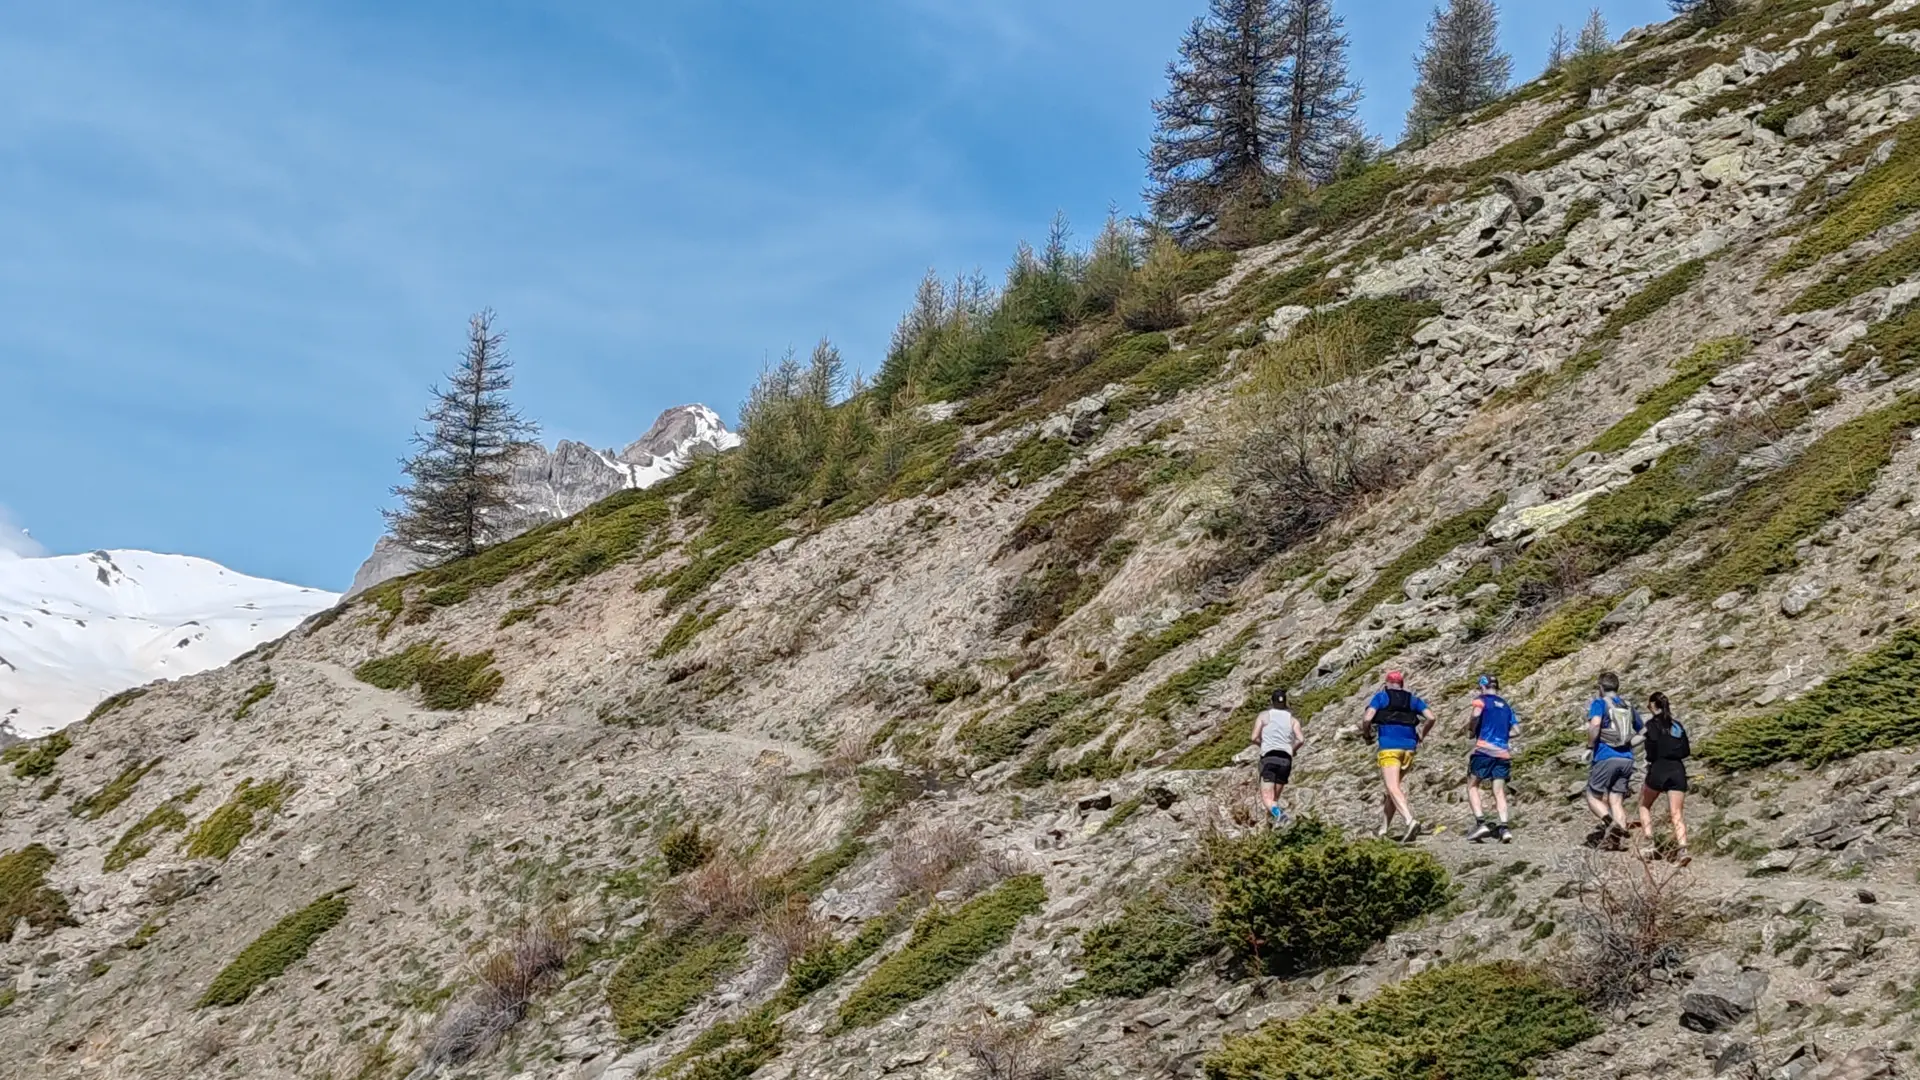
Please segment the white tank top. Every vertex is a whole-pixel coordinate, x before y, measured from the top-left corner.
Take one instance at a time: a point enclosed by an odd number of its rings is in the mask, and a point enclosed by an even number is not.
[[[1289,711],[1282,709],[1268,709],[1261,714],[1264,721],[1262,730],[1261,753],[1281,752],[1292,755],[1298,723]]]

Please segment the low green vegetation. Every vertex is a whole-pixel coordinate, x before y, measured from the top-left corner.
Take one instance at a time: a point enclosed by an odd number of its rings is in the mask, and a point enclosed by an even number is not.
[[[978,718],[970,720],[959,729],[955,738],[972,759],[976,767],[983,768],[1010,759],[1020,752],[1033,736],[1050,728],[1082,706],[1086,699],[1079,691],[1063,690],[1027,700],[1004,716],[990,722]]]
[[[130,797],[143,777],[160,764],[161,759],[157,757],[144,762],[136,762],[127,766],[113,779],[91,794],[77,801],[71,806],[70,811],[74,816],[92,820],[96,820],[115,809]]]
[[[1765,104],[1757,121],[1778,134],[1793,117],[1836,96],[1863,93],[1920,75],[1920,54],[1895,42],[1885,40],[1879,35],[1895,31],[1920,29],[1920,14],[1910,11],[1878,20],[1864,11],[1856,11],[1814,40],[1800,45],[1791,59],[1763,75],[1717,94],[1688,112],[1688,119],[1714,116],[1724,111],[1738,111]]]
[[[891,913],[868,921],[854,937],[845,942],[824,942],[795,959],[788,972],[787,980],[775,1002],[785,1011],[798,1006],[817,991],[831,985],[871,957],[906,926],[906,917],[897,909]]]
[[[1419,171],[1398,169],[1394,164],[1382,162],[1356,174],[1297,194],[1274,205],[1258,228],[1254,240],[1259,243],[1267,243],[1298,235],[1310,230],[1333,232],[1364,220],[1379,212],[1391,194],[1420,178]]]
[[[236,710],[233,719],[237,722],[245,719],[251,712],[254,707],[273,693],[276,687],[275,680],[268,679],[256,684],[248,689]]]
[[[229,799],[187,834],[183,842],[184,853],[191,859],[207,858],[225,861],[262,822],[278,813],[292,793],[292,784],[282,780],[257,783],[247,777],[237,785]]]
[[[786,526],[778,510],[749,512],[726,508],[714,516],[705,527],[684,545],[687,561],[675,569],[642,580],[640,586],[647,589],[658,588],[665,590],[660,602],[662,611],[671,611],[693,599],[731,570],[793,534]]]
[[[1685,571],[1686,590],[1697,598],[1710,599],[1727,592],[1752,588],[1766,577],[1797,566],[1796,546],[1833,520],[1870,491],[1900,442],[1920,424],[1920,395],[1909,394],[1889,406],[1840,425],[1813,442],[1793,463],[1746,486],[1732,501],[1715,512],[1706,561]]]
[[[607,980],[606,997],[616,1029],[622,1039],[636,1041],[653,1038],[670,1028],[703,997],[709,993],[722,976],[737,968],[746,958],[746,938],[736,934],[709,936],[694,932],[665,936],[653,934],[618,965]]]
[[[713,625],[731,609],[731,605],[720,605],[709,611],[695,610],[684,612],[663,638],[652,654],[654,659],[665,659],[682,651],[690,645],[695,637]]]
[[[1351,1005],[1325,1004],[1293,1020],[1275,1021],[1250,1034],[1233,1039],[1204,1061],[1207,1080],[1512,1080],[1531,1075],[1531,1062],[1597,1035],[1602,1028],[1572,993],[1534,970],[1511,964],[1440,966],[1383,989],[1365,1001]]]
[[[64,895],[46,884],[46,878],[56,861],[54,854],[44,845],[36,843],[0,856],[0,925],[9,935],[22,919],[40,931],[72,924],[68,903]]]
[[[1140,705],[1140,714],[1149,717],[1166,717],[1178,708],[1190,708],[1199,703],[1212,686],[1228,676],[1239,664],[1242,654],[1258,627],[1249,626],[1214,653],[1202,657],[1187,667],[1173,674],[1149,691]]]
[[[838,1019],[843,1028],[857,1028],[875,1023],[935,991],[1011,940],[1020,920],[1039,911],[1047,901],[1045,887],[1039,875],[1023,875],[1007,880],[988,892],[952,910],[937,906],[921,917],[903,948],[885,958],[838,1008]]]
[[[492,699],[504,685],[504,677],[493,665],[492,651],[463,656],[447,650],[436,642],[424,642],[413,645],[400,653],[365,661],[354,669],[356,679],[381,689],[399,691],[418,686],[423,705],[430,709],[448,711],[463,710]]]
[[[1452,892],[1446,872],[1429,854],[1380,841],[1353,841],[1318,819],[1305,819],[1283,833],[1259,832],[1237,837],[1213,835],[1161,885],[1133,896],[1116,917],[1086,932],[1081,963],[1087,975],[1063,997],[1068,1001],[1094,997],[1139,997],[1175,983],[1194,962],[1225,947],[1259,969],[1277,974],[1296,974],[1353,960],[1402,925],[1446,904]]]
[[[1618,340],[1628,328],[1650,317],[1689,290],[1704,277],[1708,259],[1695,259],[1679,265],[1655,278],[1608,315],[1600,330],[1589,344],[1611,343]]]
[[[71,748],[72,741],[65,731],[61,730],[39,739],[19,743],[0,753],[0,763],[11,765],[13,773],[19,779],[40,779],[49,776],[56,768],[59,758]]]
[[[128,828],[104,857],[103,868],[109,872],[116,872],[149,853],[157,840],[156,833],[180,833],[187,829],[189,822],[184,808],[192,804],[204,789],[196,785],[186,791],[163,802]]]
[[[284,918],[249,945],[215,977],[198,1002],[200,1008],[240,1005],[258,987],[281,975],[304,958],[318,939],[342,921],[350,907],[344,890],[320,897],[304,908]]]
[[[1565,251],[1567,245],[1565,237],[1556,237],[1516,252],[1492,267],[1490,273],[1513,275],[1524,275],[1544,269],[1559,255]]]
[[[1705,342],[1694,350],[1680,365],[1676,373],[1666,383],[1641,395],[1635,409],[1588,445],[1584,450],[1602,454],[1611,454],[1625,449],[1656,424],[1665,419],[1722,371],[1743,359],[1750,348],[1745,338],[1729,337]]]
[[[1910,372],[1920,360],[1920,301],[1905,306],[1871,327],[1867,335],[1852,345],[1846,354],[1847,368],[1857,370],[1871,361],[1877,361],[1887,376],[1896,378]]]
[[[1329,267],[1324,261],[1310,260],[1277,270],[1257,271],[1248,275],[1220,305],[1209,311],[1192,329],[1199,340],[1207,340],[1247,323],[1261,321],[1283,306],[1313,306],[1337,299],[1337,288],[1325,279]]]
[[[1345,614],[1349,620],[1365,615],[1380,604],[1404,598],[1404,583],[1411,574],[1433,565],[1453,550],[1483,537],[1486,529],[1504,503],[1504,495],[1496,495],[1477,506],[1444,519],[1432,526],[1424,536],[1380,571],[1372,584],[1346,605]]]
[[[1920,743],[1920,714],[1912,705],[1916,686],[1920,688],[1920,628],[1907,627],[1894,632],[1879,646],[1796,701],[1766,714],[1734,720],[1722,726],[1701,746],[1701,757],[1727,769],[1753,769],[1791,760],[1816,765],[1874,750],[1911,747]]]
[[[1920,275],[1920,232],[1916,232],[1894,243],[1884,251],[1838,269],[1800,295],[1787,309],[1792,312],[1804,312],[1836,307],[1870,289],[1890,287]]]
[[[1059,470],[1072,459],[1072,447],[1065,438],[1035,435],[1020,443],[1001,460],[1001,471],[1019,485],[1031,484]]]
[[[1857,167],[1866,162],[1868,155],[1891,139],[1895,145],[1889,159],[1868,169],[1832,199],[1771,271],[1775,277],[1813,266],[1825,258],[1838,253],[1920,209],[1920,120],[1913,120],[1890,132],[1871,135],[1836,161],[1837,167]],[[1813,209],[1809,201],[1823,186],[1817,182],[1810,184],[1798,209],[1802,211]]]
[[[1503,653],[1491,663],[1490,670],[1500,679],[1502,686],[1512,688],[1547,664],[1574,654],[1593,638],[1601,621],[1614,608],[1614,597],[1579,598],[1556,612],[1524,642]]]
[[[88,724],[128,705],[146,695],[150,691],[145,687],[135,687],[111,695],[95,706],[83,720],[82,724]]]
[[[1138,634],[1128,640],[1117,657],[1095,681],[1089,691],[1092,696],[1098,697],[1124,686],[1161,658],[1200,636],[1217,624],[1234,609],[1230,604],[1214,604],[1184,614],[1159,632]]]
[[[669,876],[676,876],[697,868],[710,860],[718,850],[718,842],[705,832],[698,822],[672,828],[661,841],[660,848]]]
[[[647,1073],[658,1080],[745,1080],[780,1054],[784,1040],[784,1031],[776,1021],[779,1010],[771,1002],[737,1019],[717,1022],[701,1033],[682,1051],[664,1065]]]

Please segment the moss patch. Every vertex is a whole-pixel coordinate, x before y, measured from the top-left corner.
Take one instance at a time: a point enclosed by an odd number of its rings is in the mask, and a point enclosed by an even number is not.
[[[1615,453],[1626,448],[1705,386],[1719,373],[1745,357],[1749,346],[1744,338],[1730,337],[1709,341],[1696,348],[1681,364],[1675,375],[1664,384],[1640,396],[1635,409],[1588,445],[1584,450],[1604,454]]]
[[[248,689],[236,710],[233,719],[237,722],[245,719],[251,712],[254,707],[273,693],[276,687],[275,681],[270,679],[256,684]]]
[[[350,906],[343,890],[323,896],[277,923],[247,947],[215,977],[198,1002],[200,1008],[239,1005],[258,987],[282,974],[305,957],[317,940],[344,919]]]
[[[1009,942],[1021,919],[1038,912],[1046,902],[1046,891],[1039,875],[1023,875],[1009,880],[952,911],[936,907],[918,921],[907,944],[881,962],[840,1007],[837,1015],[843,1028],[856,1028],[875,1023],[941,988],[976,962]]]
[[[1490,666],[1505,687],[1513,687],[1545,665],[1573,654],[1592,638],[1602,620],[1613,608],[1615,601],[1612,597],[1579,599],[1555,613],[1523,643],[1501,654]]]
[[[149,853],[157,838],[154,834],[185,832],[189,823],[184,808],[194,802],[204,789],[197,785],[156,807],[125,831],[104,858],[103,869],[109,872],[116,872]]]
[[[46,884],[46,877],[57,859],[46,846],[36,843],[0,857],[0,927],[6,927],[8,934],[23,919],[38,930],[73,924],[66,897]]]
[[[692,932],[670,936],[650,935],[617,966],[608,980],[606,996],[619,1037],[629,1041],[649,1040],[667,1030],[711,990],[722,976],[738,967],[746,958],[746,940],[738,935],[704,936]]]
[[[1767,714],[1734,720],[1723,727],[1701,746],[1701,757],[1728,769],[1752,769],[1794,759],[1816,765],[1874,750],[1913,746],[1920,741],[1920,714],[1912,705],[1920,685],[1920,628],[1909,627],[1896,632],[1880,646],[1858,659],[1799,700]]]
[[[238,784],[228,801],[214,811],[185,837],[182,847],[189,858],[208,858],[225,861],[262,821],[278,813],[292,792],[292,785],[285,781],[255,782],[248,777]]]
[[[676,569],[643,580],[640,587],[665,589],[660,605],[663,611],[673,610],[693,599],[728,572],[793,534],[784,526],[778,511],[754,513],[729,508],[721,511],[686,546],[688,561]]]
[[[1504,1080],[1529,1076],[1530,1062],[1599,1034],[1602,1028],[1571,993],[1538,972],[1512,964],[1451,965],[1432,969],[1389,987],[1357,1005],[1323,1005],[1296,1019],[1271,1023],[1251,1034],[1233,1039],[1203,1062],[1208,1080]]]
[[[709,612],[699,611],[689,611],[684,613],[669,630],[652,654],[654,659],[665,659],[686,649],[698,635],[713,625],[731,609],[731,605],[722,605]]]
[[[969,754],[977,767],[986,767],[1009,759],[1019,753],[1029,739],[1052,726],[1084,704],[1086,698],[1077,691],[1056,691],[1023,703],[1002,718],[989,722],[974,720],[962,725],[956,736],[958,742]]]
[[[1731,591],[1749,589],[1766,577],[1797,566],[1796,547],[1869,492],[1901,441],[1920,423],[1920,395],[1906,395],[1892,405],[1843,424],[1814,441],[1793,463],[1747,486],[1715,516],[1708,560],[1684,572],[1685,589],[1696,597],[1709,598]]]
[[[434,641],[414,645],[400,653],[368,660],[353,669],[357,679],[381,689],[398,691],[418,686],[423,704],[430,709],[450,711],[466,709],[492,699],[504,684],[504,676],[493,667],[492,651],[465,656],[448,651]]]
[[[93,793],[75,802],[70,809],[73,816],[96,820],[125,802],[132,794],[142,778],[160,764],[161,758],[155,758],[145,762],[136,762],[127,766],[112,780]]]
[[[127,706],[150,692],[147,687],[135,687],[111,695],[95,706],[83,720],[82,723],[90,723]]]
[[[1089,692],[1094,696],[1100,696],[1122,687],[1162,657],[1195,639],[1220,622],[1232,609],[1232,605],[1217,604],[1184,614],[1160,631],[1150,634],[1139,634],[1128,640],[1115,660],[1095,681]]]
[[[1920,209],[1920,120],[1910,121],[1890,132],[1872,136],[1842,155],[1836,165],[1852,168],[1864,163],[1868,155],[1891,138],[1896,144],[1889,159],[1868,169],[1827,204],[1823,213],[1807,228],[1786,255],[1773,268],[1772,277],[1813,266],[1826,257],[1836,254]],[[1817,179],[1803,196],[1803,201],[1821,189]],[[1801,210],[1811,209],[1810,205],[1800,205]]]
[[[1920,232],[1915,232],[1880,253],[1841,268],[1807,290],[1790,305],[1788,311],[1803,312],[1835,307],[1870,289],[1891,287],[1920,274]]]
[[[15,777],[23,779],[40,779],[50,775],[56,767],[59,758],[72,747],[71,739],[63,729],[42,738],[19,743],[0,753],[0,763],[10,764]]]

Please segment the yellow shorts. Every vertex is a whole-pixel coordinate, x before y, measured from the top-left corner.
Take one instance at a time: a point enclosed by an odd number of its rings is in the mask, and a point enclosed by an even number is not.
[[[1382,768],[1397,767],[1404,772],[1414,766],[1415,751],[1404,749],[1382,749],[1377,752],[1377,765]]]

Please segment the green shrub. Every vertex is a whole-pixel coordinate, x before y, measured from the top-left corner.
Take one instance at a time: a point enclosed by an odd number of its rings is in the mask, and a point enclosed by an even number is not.
[[[1256,833],[1238,840],[1220,841],[1209,855],[1209,888],[1215,899],[1214,930],[1219,940],[1270,972],[1285,975],[1353,961],[1402,924],[1441,907],[1451,898],[1447,873],[1429,853],[1378,840],[1351,841],[1329,828],[1318,838]]]
[[[1716,514],[1708,560],[1684,573],[1689,593],[1703,599],[1750,588],[1766,577],[1797,566],[1796,547],[1869,492],[1901,441],[1920,423],[1920,395],[1909,394],[1889,406],[1842,424],[1814,441],[1793,463],[1747,486]]]
[[[919,919],[906,945],[883,960],[840,1006],[837,1017],[844,1028],[858,1028],[880,1021],[909,1004],[931,994],[1009,941],[1022,918],[1037,913],[1046,903],[1046,891],[1039,875],[1017,876],[952,911],[937,907]]]
[[[245,778],[237,785],[229,799],[189,832],[182,843],[188,858],[209,858],[225,861],[262,821],[278,813],[293,791],[291,783],[279,780],[256,784],[251,778]]]
[[[642,581],[642,588],[664,588],[661,611],[670,611],[690,601],[731,570],[791,535],[777,510],[751,514],[727,508],[719,513],[686,546],[688,561],[674,570]]]
[[[59,758],[71,748],[71,738],[62,730],[39,739],[19,743],[0,753],[0,763],[11,764],[14,776],[23,779],[39,779],[50,775],[56,767]]]
[[[83,720],[82,723],[90,723],[113,712],[125,707],[148,693],[149,689],[145,687],[135,687],[111,695],[95,706]]]
[[[1655,278],[1608,315],[1593,343],[1615,341],[1630,327],[1651,316],[1688,291],[1704,277],[1708,259],[1695,259],[1684,263]]]
[[[322,896],[301,910],[282,919],[248,946],[215,977],[197,1003],[200,1008],[239,1005],[259,986],[279,976],[304,958],[317,940],[344,919],[348,910],[348,899],[343,891]]]
[[[1135,796],[1114,805],[1106,820],[1101,825],[1098,832],[1103,833],[1121,828],[1129,820],[1144,806],[1143,797]]]
[[[254,706],[272,694],[276,687],[275,680],[268,679],[254,685],[246,692],[237,708],[233,719],[237,722],[245,719],[251,712]]]
[[[1503,653],[1491,663],[1491,670],[1505,687],[1514,687],[1546,664],[1573,654],[1592,638],[1601,621],[1614,608],[1614,597],[1596,597],[1576,600],[1555,613],[1523,643]]]
[[[1852,345],[1846,354],[1847,366],[1855,371],[1871,360],[1877,360],[1888,377],[1897,378],[1910,372],[1920,360],[1920,302],[1909,304],[1871,327],[1867,335]]]
[[[927,680],[924,685],[931,701],[937,704],[947,704],[979,693],[982,688],[980,678],[967,668],[956,668]]]
[[[444,586],[427,591],[421,598],[425,604],[436,607],[452,607],[464,602],[471,597],[471,588],[463,583]]]
[[[505,629],[521,622],[533,619],[538,613],[538,605],[512,608],[503,614],[497,625],[497,629]]]
[[[57,859],[43,844],[35,843],[0,857],[0,924],[10,936],[13,928],[23,919],[36,928],[42,930],[73,924],[66,897],[46,884],[46,877]]]
[[[1235,608],[1230,604],[1215,604],[1184,614],[1159,632],[1137,634],[1126,642],[1119,655],[1095,681],[1090,690],[1091,695],[1097,697],[1122,687],[1162,657],[1203,634],[1217,624]]]
[[[1085,698],[1080,692],[1068,690],[1055,692],[1023,703],[1006,715],[992,722],[970,721],[957,732],[957,740],[972,758],[976,766],[982,768],[1007,760],[1016,755],[1032,736],[1051,727],[1084,704]]]
[[[1243,651],[1258,628],[1250,625],[1215,653],[1202,657],[1157,685],[1143,698],[1140,708],[1141,716],[1164,717],[1177,707],[1191,707],[1197,704],[1212,686],[1228,676],[1238,666]]]
[[[1087,931],[1083,938],[1081,964],[1087,975],[1071,989],[1070,998],[1101,997],[1138,998],[1175,983],[1192,964],[1220,947],[1206,925],[1196,925],[1192,913],[1174,904],[1165,892],[1154,891],[1128,900],[1118,916]]]
[[[430,709],[445,711],[463,710],[492,699],[504,685],[504,676],[493,666],[493,653],[489,651],[465,656],[447,651],[436,642],[417,643],[398,654],[367,660],[354,669],[355,678],[381,689],[396,691],[418,686],[423,704]]]
[[[129,764],[112,780],[90,795],[75,802],[69,810],[73,815],[95,821],[125,802],[131,795],[142,778],[160,764],[161,759],[156,757],[148,761]]]
[[[660,848],[665,861],[669,876],[676,876],[704,865],[717,851],[719,844],[710,837],[704,834],[700,824],[696,822],[671,830],[661,841]]]
[[[1246,276],[1220,305],[1210,310],[1194,329],[1194,336],[1200,340],[1208,340],[1249,322],[1260,321],[1281,307],[1298,305],[1313,306],[1337,299],[1337,289],[1325,279],[1328,267],[1324,261],[1312,260],[1277,271],[1257,271]]]
[[[1829,256],[1838,253],[1920,209],[1920,120],[1913,120],[1890,132],[1870,136],[1835,163],[1857,168],[1867,156],[1889,139],[1895,140],[1895,149],[1887,160],[1868,169],[1828,203],[1821,214],[1771,270],[1774,277],[1810,267]],[[1801,197],[1805,200],[1813,198],[1823,185],[1816,180]]]
[[[1014,447],[1001,462],[1003,471],[1012,475],[1019,484],[1029,484],[1039,480],[1065,466],[1072,458],[1072,446],[1063,438],[1034,435]]]
[[[844,943],[824,942],[795,959],[789,969],[786,982],[775,1002],[783,1011],[797,1007],[819,990],[831,985],[875,954],[889,940],[905,927],[905,916],[897,909],[887,915],[869,920],[853,938]]]
[[[1490,272],[1513,275],[1523,275],[1544,269],[1567,248],[1565,237],[1556,237],[1514,253],[1492,267]]]
[[[1268,243],[1317,229],[1325,233],[1336,231],[1375,215],[1384,207],[1390,194],[1421,177],[1418,171],[1400,169],[1389,162],[1382,162],[1349,177],[1334,181],[1275,204],[1258,231],[1257,242]]]
[[[685,612],[669,630],[652,654],[654,659],[664,659],[686,649],[699,634],[713,625],[731,609],[731,605],[722,605],[708,613],[697,610]]]
[[[1355,1005],[1322,1005],[1295,1019],[1272,1022],[1249,1035],[1233,1038],[1203,1063],[1207,1080],[1512,1080],[1530,1075],[1530,1062],[1599,1034],[1601,1027],[1572,993],[1532,970],[1508,963],[1436,967],[1383,990]]]
[[[670,936],[649,935],[611,972],[605,994],[619,1037],[630,1042],[654,1038],[667,1030],[710,991],[722,976],[741,965],[746,956],[746,939],[738,935],[706,936],[693,931]]]
[[[180,833],[186,830],[189,823],[183,808],[196,800],[203,790],[201,786],[195,785],[179,795],[168,799],[128,828],[104,857],[102,868],[108,872],[118,871],[150,852],[154,842],[149,839],[156,832]]]
[[[1367,614],[1380,604],[1402,598],[1406,579],[1415,572],[1431,566],[1458,547],[1479,540],[1504,503],[1504,495],[1496,495],[1480,505],[1442,520],[1431,527],[1422,538],[1378,572],[1372,585],[1347,605],[1344,616],[1350,620]]]
[[[736,1020],[717,1022],[701,1033],[681,1053],[648,1075],[659,1080],[745,1080],[761,1067],[778,1057],[783,1045],[784,1031],[775,1021],[777,1013],[772,1004],[761,1007]]]
[[[1795,702],[1767,714],[1739,719],[1725,724],[1701,746],[1701,757],[1728,769],[1753,769],[1785,761],[1802,761],[1814,766],[1873,750],[1920,745],[1920,713],[1912,705],[1920,689],[1920,627],[1897,630],[1885,642]]]
[[[1683,361],[1675,375],[1664,384],[1641,395],[1636,408],[1588,445],[1586,451],[1609,454],[1625,449],[1652,427],[1669,416],[1722,371],[1744,358],[1749,346],[1745,338],[1727,337],[1703,343]]]
[[[1835,307],[1870,289],[1890,287],[1920,275],[1920,231],[1895,243],[1882,252],[1857,263],[1844,266],[1807,290],[1788,307],[1789,312],[1803,312]]]

